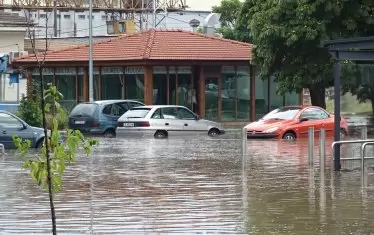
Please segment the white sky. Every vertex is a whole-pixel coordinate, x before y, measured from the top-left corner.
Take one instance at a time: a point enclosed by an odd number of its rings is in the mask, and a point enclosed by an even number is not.
[[[200,10],[211,11],[212,7],[212,6],[220,4],[221,0],[186,0],[187,5],[189,6],[188,10]]]

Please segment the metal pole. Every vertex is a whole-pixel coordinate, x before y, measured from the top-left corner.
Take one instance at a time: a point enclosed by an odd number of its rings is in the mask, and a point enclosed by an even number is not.
[[[247,130],[248,129],[244,128],[242,130],[242,153],[243,157],[246,155],[247,151]]]
[[[314,146],[314,127],[310,127],[308,131],[308,159],[309,165],[313,165]]]
[[[362,126],[361,129],[361,139],[367,139],[367,126]]]
[[[91,103],[94,99],[93,82],[93,41],[92,36],[93,32],[92,21],[92,0],[89,0],[89,100]]]
[[[337,58],[334,63],[334,141],[340,141],[340,121],[341,117],[340,116],[340,89],[341,83],[340,79],[341,73],[341,67],[339,59],[339,53],[338,51],[336,56]],[[341,167],[340,160],[340,145],[336,145],[334,151],[334,170],[336,171],[340,171]]]
[[[324,179],[325,170],[325,166],[326,148],[326,134],[325,129],[321,129],[320,132],[320,168],[321,180]]]

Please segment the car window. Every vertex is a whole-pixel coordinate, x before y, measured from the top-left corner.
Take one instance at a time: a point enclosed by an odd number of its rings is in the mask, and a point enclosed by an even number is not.
[[[131,108],[128,104],[127,102],[124,102],[116,104],[120,106],[124,109],[122,110],[125,110],[125,113],[127,111]]]
[[[93,116],[97,107],[97,104],[93,103],[81,103],[74,107],[70,114],[70,116]]]
[[[161,108],[158,108],[153,114],[151,118],[154,119],[163,119],[163,114],[162,116]]]
[[[104,107],[102,112],[104,113],[102,114],[111,115],[111,113],[112,105],[110,104],[108,105],[107,105]]]
[[[143,104],[135,102],[128,102],[128,107],[131,108],[141,106],[143,106]]]
[[[164,119],[179,119],[179,118],[176,108],[172,107],[165,107],[167,108],[162,108],[162,112]]]
[[[178,108],[178,112],[181,119],[188,120],[195,120],[196,118],[196,117],[193,113],[188,110],[184,108]]]
[[[140,107],[138,108],[133,108],[128,111],[121,116],[121,120],[123,118],[143,118],[148,114],[151,109],[151,108]]]
[[[23,125],[19,120],[12,116],[8,114],[4,113],[0,113],[0,125],[4,128],[22,128],[23,126]]]
[[[301,113],[300,118],[308,118],[310,120],[318,120],[327,119],[329,115],[324,111],[320,109],[314,108],[309,108],[302,112],[302,115]]]
[[[122,116],[127,110],[124,109],[121,105],[117,104],[112,104],[111,113],[111,115],[116,116]]]

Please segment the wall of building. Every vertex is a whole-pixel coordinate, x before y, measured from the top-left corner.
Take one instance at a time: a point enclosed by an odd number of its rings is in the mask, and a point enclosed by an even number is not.
[[[89,32],[89,15],[88,11],[84,12],[76,12],[72,11],[62,12],[57,11],[57,23],[58,37],[83,37],[88,36]],[[196,19],[200,21],[202,26],[204,19],[211,13],[208,11],[186,11],[182,12],[175,12],[166,14],[157,14],[157,28],[162,28],[192,30],[192,29],[189,23],[192,19]],[[41,10],[39,11],[30,13],[30,19],[37,23],[41,27],[49,26],[47,28],[48,35],[53,36],[54,15],[53,12],[45,12]],[[107,27],[106,22],[109,17],[103,12],[93,12],[93,35],[98,36],[107,35]],[[142,18],[142,29],[146,29],[153,28],[153,18],[152,14],[143,14],[141,17],[139,14],[135,14],[135,18],[137,23],[137,29],[140,30],[140,18]],[[39,37],[44,37],[46,30],[42,28],[35,34]],[[24,11],[18,11],[19,16],[25,16]]]
[[[16,52],[24,50],[24,45],[25,31],[21,30],[17,30],[13,28],[9,28],[8,30],[4,29],[0,29],[0,55],[9,54],[9,52]],[[0,102],[17,102],[22,95],[26,93],[26,79],[20,80],[20,84],[10,84],[9,75],[7,74],[0,74]]]

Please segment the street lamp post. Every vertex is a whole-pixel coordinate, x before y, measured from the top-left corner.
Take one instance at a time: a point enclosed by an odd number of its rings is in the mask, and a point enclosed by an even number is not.
[[[94,100],[93,83],[93,41],[92,36],[93,32],[92,21],[92,0],[89,0],[89,72],[88,70],[89,78],[89,100],[90,102]]]

